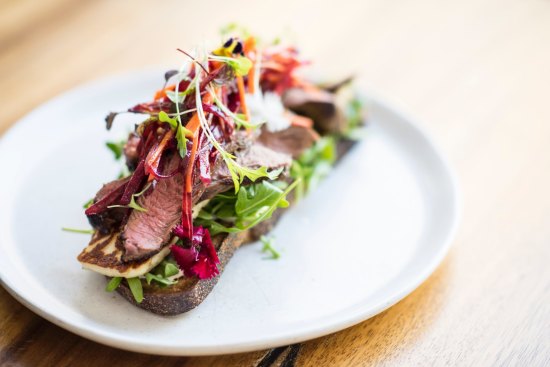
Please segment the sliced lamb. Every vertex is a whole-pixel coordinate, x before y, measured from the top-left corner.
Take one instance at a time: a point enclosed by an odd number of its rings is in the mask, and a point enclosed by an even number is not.
[[[292,126],[288,128],[277,132],[272,132],[265,128],[263,128],[258,140],[263,145],[277,152],[289,154],[294,158],[298,158],[304,151],[312,146],[315,141],[319,139],[319,135],[313,129],[300,126]]]
[[[137,200],[138,205],[146,209],[146,211],[133,210],[128,219],[121,236],[125,252],[123,259],[127,261],[144,258],[158,252],[169,241],[173,229],[181,219],[182,211],[181,207],[183,194],[183,175],[179,173],[172,177],[160,180],[149,194],[142,195]],[[192,195],[195,204],[205,190],[201,180],[196,177]],[[180,159],[175,152],[168,161],[164,171],[173,172],[180,165]]]
[[[123,208],[110,208],[98,214],[87,215],[90,225],[102,234],[108,234],[118,229],[125,216],[127,209]],[[94,203],[96,203],[106,197],[106,196],[116,194],[116,190],[126,184],[129,178],[125,178],[121,179],[115,180],[103,185],[101,189],[97,193],[94,199]]]
[[[309,90],[297,88],[292,88],[285,92],[283,96],[283,104],[295,113],[309,117],[314,121],[315,127],[321,134],[340,133],[344,131],[346,124],[346,118],[344,112],[337,106],[335,95],[325,90],[319,89],[315,89]]]

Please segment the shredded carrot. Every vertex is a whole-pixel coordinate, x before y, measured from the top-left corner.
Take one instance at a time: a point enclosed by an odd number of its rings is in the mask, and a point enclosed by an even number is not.
[[[247,121],[250,121],[250,117],[248,109],[246,103],[245,94],[245,90],[244,81],[242,76],[236,76],[237,83],[241,105],[242,110],[246,117]]]
[[[148,155],[146,159],[146,174],[147,172],[147,166],[153,167],[157,169],[160,162],[160,158],[169,141],[171,140],[174,135],[174,130],[170,129],[166,133],[156,149],[152,150]],[[149,182],[154,179],[154,175],[150,174],[148,180]]]
[[[289,118],[292,126],[298,126],[306,128],[312,128],[313,126],[313,120],[307,117],[294,114],[289,114]]]
[[[156,101],[165,97],[166,97],[166,91],[174,91],[176,86],[175,84],[173,85],[171,85],[163,89],[158,90],[155,94],[154,99]]]
[[[253,65],[249,72],[248,77],[248,81],[247,85],[248,87],[249,93],[254,94],[255,92],[255,74],[256,64],[257,60],[256,59],[253,61]]]
[[[187,193],[191,192],[192,190],[192,176],[194,163],[197,149],[198,141],[198,135],[200,134],[195,134],[193,138],[193,140],[189,159],[188,163],[188,167],[186,171],[185,184],[185,189]]]
[[[254,37],[250,36],[245,41],[243,45],[243,50],[245,54],[247,54],[252,51],[255,50],[256,46],[256,40]]]
[[[200,126],[200,121],[197,113],[195,113],[189,121],[185,127],[193,133],[193,139],[196,134],[196,132]],[[207,94],[203,97],[202,101],[205,103],[210,103],[213,101],[213,97],[209,94]]]

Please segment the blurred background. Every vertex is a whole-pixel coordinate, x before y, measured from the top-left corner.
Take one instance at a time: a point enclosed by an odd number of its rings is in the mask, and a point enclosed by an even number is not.
[[[183,57],[175,48],[188,49],[206,39],[218,41],[220,28],[235,21],[268,40],[279,36],[296,42],[323,77],[337,79],[353,72],[362,88],[380,95],[422,123],[449,158],[458,175],[463,197],[464,217],[454,247],[438,271],[412,295],[382,314],[344,332],[304,344],[300,363],[317,366],[322,360],[348,364],[435,365],[543,365],[550,362],[550,272],[547,264],[550,259],[550,57],[550,0],[382,1],[288,1],[180,1],[106,0],[88,1],[66,0],[0,0],[0,135],[32,109],[65,90],[94,79],[156,65],[171,67],[179,65]],[[154,361],[85,341],[49,324],[36,337],[37,344],[57,350],[47,342],[51,338],[67,341],[80,350],[102,351],[104,361]],[[35,317],[0,289],[0,318],[14,330],[10,337],[0,338],[0,350],[11,343]],[[189,365],[237,365],[256,358],[252,355],[194,360]],[[35,361],[24,347],[19,352],[23,361]],[[78,356],[74,351],[64,355],[74,362]],[[14,320],[13,309],[21,314]]]

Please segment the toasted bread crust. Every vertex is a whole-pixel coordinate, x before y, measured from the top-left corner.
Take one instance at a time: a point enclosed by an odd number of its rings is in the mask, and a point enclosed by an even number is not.
[[[213,242],[216,247],[220,261],[218,267],[220,274],[214,278],[205,280],[200,280],[196,278],[183,277],[175,284],[171,286],[163,288],[153,283],[149,286],[144,280],[142,283],[144,298],[140,304],[136,302],[126,282],[122,282],[116,291],[131,303],[137,306],[153,313],[167,316],[180,314],[188,311],[199,305],[211,291],[217,282],[230,258],[232,257],[236,249],[242,244],[245,237],[245,233],[219,235],[213,238]]]

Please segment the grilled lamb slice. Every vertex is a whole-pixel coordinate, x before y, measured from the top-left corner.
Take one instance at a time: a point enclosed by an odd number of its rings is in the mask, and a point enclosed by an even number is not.
[[[264,125],[258,138],[258,142],[271,149],[278,152],[289,154],[294,158],[298,158],[304,151],[312,146],[315,141],[319,139],[319,134],[310,128],[299,126],[291,126],[286,129],[274,132],[269,131]]]
[[[181,218],[181,206],[183,194],[183,175],[179,173],[172,177],[160,180],[149,194],[142,195],[137,200],[137,204],[146,209],[146,211],[133,210],[122,230],[121,241],[125,251],[122,260],[131,261],[148,257],[160,251],[170,238],[172,230]],[[167,162],[166,172],[172,172],[179,166],[180,158],[175,153]],[[200,194],[204,188],[198,185],[193,189]],[[195,181],[200,183],[200,179]]]
[[[236,162],[242,166],[254,169],[264,166],[271,170],[290,167],[292,160],[290,155],[278,152],[257,143],[248,145],[242,150],[236,152]],[[222,159],[218,157],[215,166],[211,173],[212,177],[212,181],[203,194],[200,201],[210,199],[220,193],[230,190],[233,186],[231,175],[226,165]],[[251,184],[248,180],[242,184]]]
[[[291,88],[283,96],[283,103],[285,107],[298,114],[306,116],[312,119],[316,130],[323,135],[327,134],[344,132],[347,122],[344,112],[337,106],[335,94],[329,92],[321,89],[313,90],[308,90],[297,88]]]
[[[110,208],[99,214],[89,215],[88,220],[92,227],[102,234],[108,234],[118,230],[128,210],[124,208]],[[94,204],[109,195],[113,194],[116,190],[124,185],[128,182],[129,178],[125,178],[121,179],[115,180],[103,185],[103,186],[97,193],[94,199]]]

